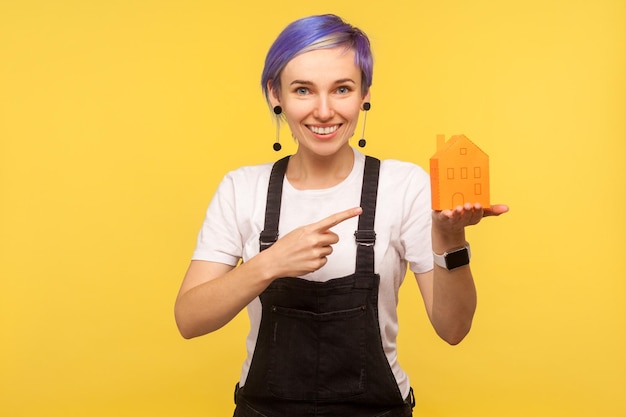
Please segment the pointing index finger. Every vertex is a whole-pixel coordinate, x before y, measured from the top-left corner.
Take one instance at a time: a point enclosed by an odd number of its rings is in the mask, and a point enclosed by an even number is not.
[[[326,231],[331,228],[344,221],[359,215],[363,212],[361,207],[356,207],[340,212],[336,213],[314,224],[315,229],[321,231]]]

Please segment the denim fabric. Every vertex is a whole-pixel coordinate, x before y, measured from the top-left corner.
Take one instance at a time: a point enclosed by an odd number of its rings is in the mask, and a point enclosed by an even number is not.
[[[343,417],[348,416],[371,417],[411,417],[411,407],[403,399],[383,350],[378,322],[378,298],[379,276],[375,274],[362,275],[354,274],[322,283],[296,278],[282,278],[275,281],[261,294],[262,317],[254,355],[245,385],[237,391],[235,416],[298,417]]]
[[[237,389],[235,394],[236,408],[233,417],[411,417],[413,403],[403,399],[383,349],[378,321],[378,293],[380,278],[374,271],[374,220],[379,161],[368,157],[365,166],[361,204],[363,210],[356,235],[357,253],[355,274],[322,282],[315,282],[293,277],[280,278],[271,283],[260,296],[262,315],[255,349],[245,386]],[[276,238],[283,178],[288,159],[283,159],[274,166],[269,184],[265,229],[261,235],[261,251],[273,243],[268,237]]]

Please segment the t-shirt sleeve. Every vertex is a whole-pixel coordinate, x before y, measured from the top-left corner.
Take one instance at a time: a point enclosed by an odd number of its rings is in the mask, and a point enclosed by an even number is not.
[[[414,166],[408,181],[405,195],[403,219],[401,230],[401,237],[402,243],[405,249],[405,259],[409,264],[409,268],[415,273],[422,273],[433,269],[432,245],[431,230],[432,215],[431,204],[430,181],[428,174],[418,166]]]
[[[235,266],[242,255],[242,240],[238,225],[235,207],[236,203],[235,187],[232,173],[226,175],[219,185],[208,207],[204,221],[198,235],[196,247],[193,253],[192,260],[200,260],[216,262]]]

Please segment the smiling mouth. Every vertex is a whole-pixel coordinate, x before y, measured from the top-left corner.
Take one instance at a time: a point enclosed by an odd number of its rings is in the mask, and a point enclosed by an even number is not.
[[[335,125],[331,126],[322,127],[312,126],[307,126],[312,132],[318,135],[329,135],[335,132],[341,126],[339,125]]]

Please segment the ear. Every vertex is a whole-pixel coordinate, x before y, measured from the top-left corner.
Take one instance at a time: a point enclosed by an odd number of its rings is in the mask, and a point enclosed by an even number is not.
[[[268,95],[268,99],[270,103],[271,106],[274,107],[278,105],[280,105],[280,99],[279,99],[277,90],[274,88],[273,84],[273,80],[269,80],[267,84]]]
[[[369,88],[367,92],[365,95],[364,94],[362,101],[361,108],[363,107],[363,103],[370,102],[370,97],[371,97]]]

